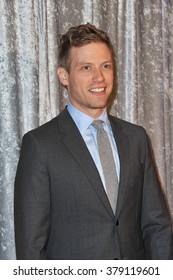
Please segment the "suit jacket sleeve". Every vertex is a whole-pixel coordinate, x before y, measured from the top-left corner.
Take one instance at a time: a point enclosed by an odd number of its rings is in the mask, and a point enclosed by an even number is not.
[[[145,155],[146,155],[145,161],[144,172],[144,180],[143,189],[142,204],[141,223],[143,235],[144,242],[146,247],[149,259],[173,259],[173,239],[172,234],[170,217],[165,203],[163,194],[161,190],[160,185],[158,181],[149,146],[148,141],[146,141],[146,151]]]
[[[50,222],[50,204],[49,181],[49,175],[46,166],[46,161],[43,156],[40,145],[34,135],[29,132],[24,136],[22,144],[21,153],[17,170],[15,182],[14,205],[15,236],[17,259],[47,259],[46,250],[46,245],[48,237]]]

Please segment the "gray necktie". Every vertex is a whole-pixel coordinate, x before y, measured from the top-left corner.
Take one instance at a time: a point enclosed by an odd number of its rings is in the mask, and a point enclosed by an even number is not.
[[[107,133],[104,129],[102,125],[102,121],[98,120],[94,120],[92,124],[97,130],[97,141],[99,154],[101,162],[106,185],[107,195],[114,213],[115,213],[116,207],[117,198],[118,190],[118,181],[115,163],[114,160],[110,142]]]

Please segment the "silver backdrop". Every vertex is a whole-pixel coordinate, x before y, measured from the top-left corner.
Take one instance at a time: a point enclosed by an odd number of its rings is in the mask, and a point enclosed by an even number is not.
[[[72,0],[0,0],[0,259],[15,259],[13,212],[13,200],[14,180],[20,149],[21,140],[24,133],[56,116],[64,107],[68,100],[66,92],[60,87],[57,76],[57,35],[64,32],[71,26],[89,22],[108,32],[114,45],[117,58],[118,84],[117,97],[112,107],[112,114],[134,123],[140,124],[146,128],[152,144],[159,176],[173,218],[173,88],[173,0]]]

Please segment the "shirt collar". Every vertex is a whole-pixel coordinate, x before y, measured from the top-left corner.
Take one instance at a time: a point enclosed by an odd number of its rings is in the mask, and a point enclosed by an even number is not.
[[[72,118],[77,126],[81,134],[84,135],[84,134],[88,128],[92,123],[94,120],[93,118],[82,112],[76,108],[69,102],[67,106],[67,109]],[[99,116],[98,120],[100,120],[104,122],[109,128],[110,126],[110,121],[109,123],[106,107],[105,109],[101,115]]]

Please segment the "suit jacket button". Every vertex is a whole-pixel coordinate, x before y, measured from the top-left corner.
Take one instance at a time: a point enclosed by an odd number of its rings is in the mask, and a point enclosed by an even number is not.
[[[116,221],[116,226],[120,225],[119,224],[119,220]]]

